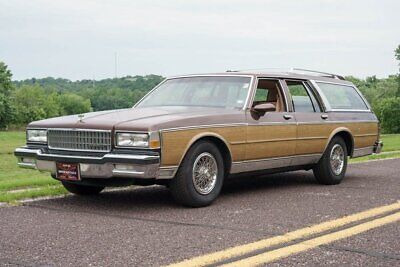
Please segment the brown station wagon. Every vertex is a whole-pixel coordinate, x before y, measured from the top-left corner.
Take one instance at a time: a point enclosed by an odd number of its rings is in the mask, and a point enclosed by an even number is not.
[[[97,194],[107,186],[136,184],[143,185],[159,184],[168,186],[174,198],[180,203],[194,207],[209,205],[220,193],[224,180],[233,174],[257,172],[266,173],[312,169],[318,183],[329,185],[340,183],[345,175],[348,157],[358,157],[380,152],[382,145],[379,134],[379,123],[366,100],[354,85],[339,75],[303,70],[293,70],[288,72],[234,72],[181,76],[168,78],[153,89],[132,108],[119,110],[96,112],[48,119],[30,123],[27,128],[27,145],[14,151],[20,166],[50,172],[53,178],[60,180],[67,190],[76,194]]]

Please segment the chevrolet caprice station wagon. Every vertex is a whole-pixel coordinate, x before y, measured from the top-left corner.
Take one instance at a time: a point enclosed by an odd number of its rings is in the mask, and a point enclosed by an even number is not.
[[[19,166],[50,172],[52,177],[60,181],[68,191],[80,195],[97,194],[107,186],[136,184],[143,185],[159,184],[168,186],[175,200],[184,205],[195,207],[206,206],[216,199],[225,180],[234,174],[257,172],[267,173],[300,170],[313,170],[316,179],[320,184],[331,185],[340,183],[345,176],[348,157],[358,157],[380,152],[382,146],[377,118],[360,92],[353,84],[340,76],[326,73],[296,70],[288,72],[232,72],[183,76],[167,78],[152,90],[132,108],[119,110],[96,112],[48,119],[30,123],[27,127],[27,145],[14,150]]]

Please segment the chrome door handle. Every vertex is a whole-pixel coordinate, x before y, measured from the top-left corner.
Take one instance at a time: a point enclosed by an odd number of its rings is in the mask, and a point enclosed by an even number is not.
[[[284,119],[288,120],[293,118],[293,116],[288,114],[284,114],[283,117]]]
[[[323,114],[322,113],[321,118],[325,120],[328,119],[328,115],[327,114]]]

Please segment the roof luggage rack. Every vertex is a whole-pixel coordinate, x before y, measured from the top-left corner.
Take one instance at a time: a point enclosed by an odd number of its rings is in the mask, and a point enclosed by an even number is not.
[[[345,78],[341,75],[325,72],[318,71],[306,69],[298,68],[258,68],[260,69],[255,69],[235,70],[228,70],[225,72],[238,72],[249,71],[253,71],[257,70],[258,71],[263,70],[267,70],[275,72],[283,72],[297,74],[302,74],[316,76],[324,77],[328,77],[336,79],[345,80]]]
[[[345,79],[343,76],[331,73],[318,71],[305,69],[297,68],[292,68],[292,71],[296,73],[297,72],[304,73],[308,73],[312,74],[313,73],[318,74],[317,76],[329,77],[342,80],[346,80]]]

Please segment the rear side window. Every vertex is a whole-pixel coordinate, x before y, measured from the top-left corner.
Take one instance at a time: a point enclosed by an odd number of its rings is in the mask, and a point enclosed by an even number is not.
[[[368,110],[368,107],[354,87],[350,86],[342,85],[317,82],[317,84],[329,103],[328,103],[332,109],[340,109],[361,110]]]
[[[295,112],[316,112],[316,107],[312,100],[312,99],[307,89],[303,83],[299,81],[286,81],[286,83],[290,92],[292,99]]]

